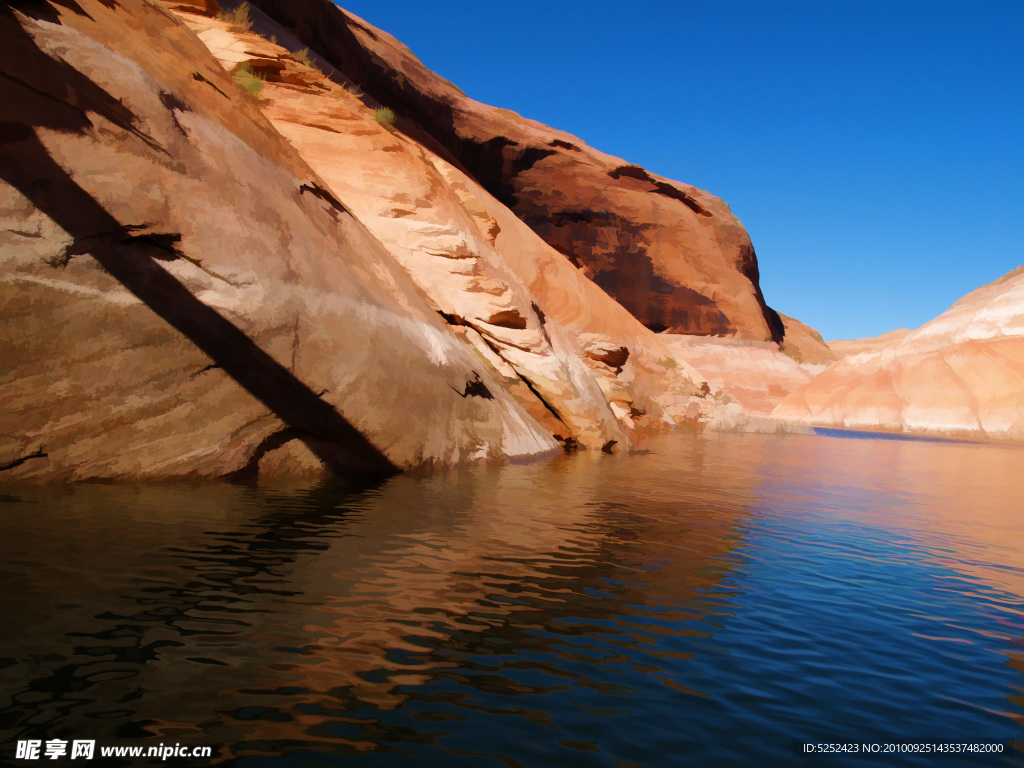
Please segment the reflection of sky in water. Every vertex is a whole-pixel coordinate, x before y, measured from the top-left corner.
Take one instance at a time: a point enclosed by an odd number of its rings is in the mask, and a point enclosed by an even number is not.
[[[727,436],[671,439],[646,456],[570,456],[542,464],[394,478],[369,489],[262,490],[228,485],[7,489],[0,544],[8,590],[0,596],[4,627],[0,739],[89,736],[109,744],[149,738],[229,746],[242,765],[664,765],[666,754],[694,764],[740,765],[790,761],[793,737],[1008,738],[1024,729],[1024,521],[1019,513],[1024,481],[1015,469],[1024,452],[1010,447],[797,437]]]

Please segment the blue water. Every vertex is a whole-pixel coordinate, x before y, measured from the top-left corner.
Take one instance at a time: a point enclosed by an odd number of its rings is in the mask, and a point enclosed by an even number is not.
[[[575,455],[530,465],[397,477],[369,487],[271,488],[224,484],[0,489],[1,637],[0,757],[20,739],[85,738],[104,745],[211,744],[218,758],[178,762],[242,766],[636,766],[859,765],[865,758],[797,757],[793,742],[999,741],[1008,749],[1024,740],[1024,449],[1007,446],[815,436],[726,436],[665,438],[640,455]],[[1021,765],[1022,757],[873,757],[874,765]]]

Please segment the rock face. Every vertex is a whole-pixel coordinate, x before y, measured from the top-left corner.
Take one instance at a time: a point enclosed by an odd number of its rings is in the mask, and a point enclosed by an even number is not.
[[[1020,268],[967,295],[942,315],[911,332],[895,332],[874,340],[833,344],[848,354],[811,382],[787,397],[774,411],[774,417],[787,421],[844,427],[1021,440],[1024,436],[1024,268]]]
[[[253,29],[213,17],[218,7],[210,1],[81,0],[76,3],[30,3],[0,10],[0,283],[6,333],[0,339],[0,478],[21,481],[242,476],[287,477],[536,457],[569,445],[626,450],[645,433],[706,419],[715,406],[701,389],[702,376],[481,185],[450,151],[402,118],[399,132],[374,119],[374,103],[320,59],[300,51],[300,41],[265,17]]]
[[[828,343],[829,348],[839,358],[870,351],[877,351],[897,343],[911,333],[911,329],[897,329],[875,337],[832,341]]]
[[[0,288],[5,330],[0,340],[2,402],[0,460],[4,479],[37,480],[142,477],[222,476],[280,469],[290,475],[334,470],[380,470],[472,459],[531,457],[557,449],[556,441],[506,392],[494,370],[452,332],[408,275],[353,216],[191,32],[165,11],[144,0],[82,1],[73,5],[26,4],[24,13],[0,8],[0,121]]]
[[[783,341],[784,327],[778,315],[766,305],[760,289],[757,258],[745,229],[720,199],[698,189],[659,176],[588,147],[577,138],[504,110],[477,103],[423,66],[399,41],[325,0],[253,0],[259,8],[379,102],[397,111],[399,127],[472,176],[562,255],[650,329],[680,333],[735,336],[743,339]]]
[[[700,372],[710,389],[707,395],[717,406],[711,410],[707,420],[713,428],[722,430],[747,429],[758,431],[775,428],[770,418],[773,410],[786,396],[802,387],[826,369],[821,363],[799,362],[790,354],[784,354],[778,345],[770,342],[743,342],[695,336],[662,334],[675,359],[685,360]]]
[[[791,317],[779,313],[785,328],[785,338],[781,348],[784,352],[798,362],[814,365],[824,365],[833,362],[841,356],[830,344],[825,342],[820,334],[813,328]]]

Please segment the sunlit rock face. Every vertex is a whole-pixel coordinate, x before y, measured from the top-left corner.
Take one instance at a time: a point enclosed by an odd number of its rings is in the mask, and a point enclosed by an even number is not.
[[[139,0],[81,3],[25,5],[26,11],[0,9],[0,104],[0,301],[4,310],[0,378],[0,465],[5,480],[195,477],[381,470],[483,459],[527,458],[557,450],[556,440],[506,391],[500,372],[454,332],[403,267],[343,204],[190,29],[161,7]]]
[[[813,365],[826,365],[837,360],[840,355],[825,342],[818,331],[806,324],[786,315],[779,313],[785,328],[785,337],[780,349],[799,363]]]
[[[451,330],[491,366],[500,383],[543,428],[560,440],[593,448],[631,447],[636,432],[659,431],[675,424],[679,404],[688,405],[697,393],[699,375],[683,362],[663,365],[670,353],[661,340],[553,249],[465,171],[433,150],[424,135],[376,118],[378,105],[341,73],[314,55],[295,50],[297,43],[291,32],[265,17],[259,16],[252,32],[205,14],[180,11],[178,15],[230,72],[247,66],[266,80],[258,98],[261,111],[319,175],[344,207],[356,216],[417,284],[430,304]]]
[[[398,129],[374,118],[375,103],[322,60],[304,55],[290,32],[261,17],[253,30],[217,18],[214,2],[117,3],[84,0],[76,6],[37,4],[30,13],[3,11],[1,18],[4,120],[0,159],[0,281],[7,332],[2,341],[3,429],[0,460],[4,480],[53,480],[249,476],[277,478],[537,457],[567,446],[627,450],[645,433],[706,421],[714,407],[701,390],[701,375],[482,186],[437,142],[399,120]]]
[[[430,71],[400,42],[326,0],[255,0],[254,4],[376,99],[397,111],[401,129],[411,135],[422,134],[423,142],[477,179],[487,191],[510,209],[570,262],[649,328],[680,333],[737,336],[745,339],[782,341],[784,330],[780,317],[766,306],[760,289],[757,260],[747,232],[722,200],[692,186],[667,179],[587,146],[577,138],[504,109],[487,106],[466,97],[458,88]]]
[[[712,428],[723,430],[775,431],[777,425],[770,418],[774,408],[788,395],[806,384],[825,369],[824,365],[797,361],[772,342],[741,342],[703,337],[665,334],[664,338],[676,358],[686,361],[699,371],[708,384],[707,401],[713,403],[706,421]]]
[[[838,359],[868,351],[878,351],[888,346],[893,345],[913,332],[909,329],[897,329],[878,336],[858,339],[837,340],[828,342],[829,347]]]
[[[942,315],[911,332],[895,332],[877,340],[835,343],[832,347],[849,354],[804,387],[789,395],[774,411],[774,416],[783,420],[834,426],[1011,439],[1024,439],[1024,268],[1020,268],[967,295]]]

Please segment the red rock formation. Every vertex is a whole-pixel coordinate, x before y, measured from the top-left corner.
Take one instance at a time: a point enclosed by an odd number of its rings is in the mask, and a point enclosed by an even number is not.
[[[36,3],[23,13],[0,9],[0,286],[5,332],[0,336],[1,464],[5,479],[64,480],[95,478],[211,476],[250,473],[380,470],[480,458],[530,457],[558,449],[555,442],[504,390],[491,367],[453,334],[407,274],[349,212],[186,26],[146,0],[84,1],[66,4]]]
[[[871,351],[878,351],[887,346],[897,343],[911,333],[911,329],[898,329],[873,337],[857,339],[837,340],[828,342],[829,348],[840,358]]]
[[[1024,266],[964,297],[946,312],[912,332],[893,332],[876,340],[861,340],[851,345],[846,356],[808,384],[787,397],[774,411],[775,418],[805,424],[1024,440]]]
[[[470,99],[451,84],[428,70],[399,41],[325,0],[254,0],[253,4],[273,18],[378,101],[399,113],[398,127],[462,167],[549,243],[649,328],[690,334],[733,335],[746,339],[783,341],[784,327],[778,315],[766,305],[760,289],[757,259],[746,231],[724,202],[704,191],[659,176],[588,147],[576,137]]]
[[[473,102],[444,100],[453,90],[381,34],[327,6],[315,4],[293,33],[257,12],[252,31],[237,18],[217,19],[214,0],[123,1],[81,0],[75,4],[36,2],[26,14],[0,9],[0,95],[6,108],[0,124],[0,290],[7,332],[1,340],[0,469],[7,480],[311,475],[328,471],[379,470],[539,456],[564,445],[627,450],[641,434],[709,420],[729,399],[687,363],[687,355],[642,324],[598,285],[621,290],[636,315],[675,317],[673,327],[766,338],[768,317],[756,285],[756,263],[745,232],[716,197],[657,178],[573,142],[572,137]],[[348,29],[340,34],[381,44],[419,82],[422,126],[434,126],[439,108],[466,114],[465,125],[496,138],[509,188],[485,174],[492,161],[472,133],[449,148],[402,113],[396,129],[373,119],[375,102],[321,56],[300,50],[321,14]],[[586,258],[613,258],[607,271],[573,264],[498,199],[507,193],[524,205],[548,206],[524,185],[556,183],[577,203],[619,218],[613,227],[533,223],[549,240],[592,242]],[[635,226],[638,257],[620,269],[620,235]],[[552,145],[528,165],[516,160],[539,142]],[[346,61],[360,79],[367,63],[357,56]],[[499,187],[493,195],[466,168]],[[673,288],[666,294],[649,288],[660,280]],[[757,363],[774,372],[775,358]]]
[[[763,430],[776,428],[768,422],[773,410],[789,394],[805,385],[825,369],[825,365],[798,361],[791,355],[784,354],[776,344],[769,342],[742,342],[704,337],[662,334],[675,359],[684,360],[696,369],[709,384],[708,398],[714,403],[708,418],[715,429]]]

